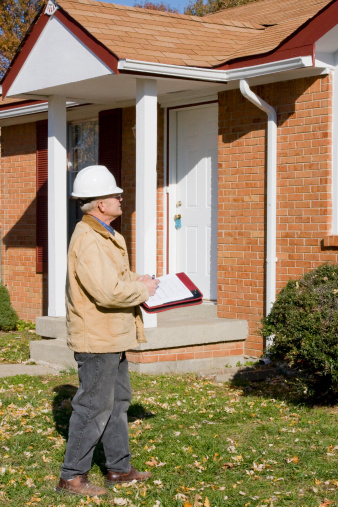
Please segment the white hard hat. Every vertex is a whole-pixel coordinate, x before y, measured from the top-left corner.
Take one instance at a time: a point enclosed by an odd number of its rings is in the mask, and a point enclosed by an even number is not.
[[[106,196],[123,192],[121,188],[117,187],[115,178],[109,170],[104,165],[91,165],[79,171],[74,181],[73,188],[72,197],[85,199],[95,197]]]

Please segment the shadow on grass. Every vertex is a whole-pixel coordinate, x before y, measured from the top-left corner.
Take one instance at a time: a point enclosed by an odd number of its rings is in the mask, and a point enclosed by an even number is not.
[[[63,384],[65,385],[55,386],[54,391],[55,395],[53,401],[53,416],[55,424],[55,427],[59,434],[68,441],[69,422],[72,412],[72,400],[77,391],[77,387],[71,384]],[[143,405],[136,403],[129,406],[128,415],[128,423],[139,419],[143,419],[153,417],[155,415],[147,411]],[[105,457],[102,443],[99,442],[94,452],[93,461],[93,465],[96,464],[101,469],[102,473],[106,473],[105,464]]]
[[[240,387],[243,391],[243,395],[252,395],[264,398],[281,400],[297,406],[304,405],[311,407],[318,406],[333,406],[337,404],[338,392],[336,389],[328,389],[324,384],[322,392],[313,393],[309,392],[308,388],[301,375],[297,375],[287,376],[282,374],[278,375],[273,374],[265,378],[261,378],[243,379],[242,374],[234,375],[234,379],[229,383],[231,387],[236,388]]]

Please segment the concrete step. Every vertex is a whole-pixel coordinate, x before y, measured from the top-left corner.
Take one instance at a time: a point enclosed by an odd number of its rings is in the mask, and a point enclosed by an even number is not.
[[[67,346],[66,340],[63,338],[58,338],[54,339],[47,339],[39,341],[30,341],[30,360],[42,365],[46,365],[64,369],[72,367],[77,367],[77,363],[74,359],[74,354]]]
[[[59,374],[60,369],[45,365],[17,364],[0,364],[0,376],[1,378],[20,375],[38,376],[51,375],[55,375]]]
[[[206,345],[214,343],[231,342],[244,342],[248,335],[248,321],[232,319],[218,319],[216,304],[206,303],[204,304],[158,313],[158,326],[154,328],[149,328],[145,330],[148,343],[141,343],[135,351],[137,352],[184,347],[191,347],[197,345]],[[66,327],[65,318],[57,317],[42,317],[37,319],[36,326],[36,333],[46,338],[55,338],[31,343],[31,360],[41,364],[55,364],[65,366],[76,366],[72,353],[66,346]],[[236,356],[236,360],[242,359]],[[200,371],[200,363],[197,370]]]
[[[247,321],[234,319],[221,319],[216,316],[216,308],[209,305],[200,305],[193,307],[183,308],[158,314],[158,327],[146,329],[146,333],[147,343],[140,343],[138,350],[152,350],[223,342],[232,341],[245,341],[248,335],[248,326]]]

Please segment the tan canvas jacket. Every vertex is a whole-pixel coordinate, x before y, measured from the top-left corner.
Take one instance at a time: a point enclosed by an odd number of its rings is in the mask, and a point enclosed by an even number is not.
[[[119,352],[134,348],[138,345],[138,341],[145,341],[141,310],[138,305],[148,299],[148,290],[142,282],[135,281],[138,275],[130,271],[128,255],[124,238],[117,231],[114,236],[99,223],[96,219],[89,215],[84,215],[83,219],[76,227],[71,239],[68,255],[68,268],[66,288],[66,307],[67,315],[68,347],[77,352],[100,353]]]

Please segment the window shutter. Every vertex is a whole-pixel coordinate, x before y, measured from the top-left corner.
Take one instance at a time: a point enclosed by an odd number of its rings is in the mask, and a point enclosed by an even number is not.
[[[43,120],[36,123],[36,273],[44,273],[48,272],[48,120]]]
[[[121,187],[121,172],[122,150],[122,109],[118,108],[99,112],[99,164],[104,165],[112,172],[116,180],[117,186]],[[120,217],[114,221],[113,226],[117,231],[121,232],[121,219]]]

